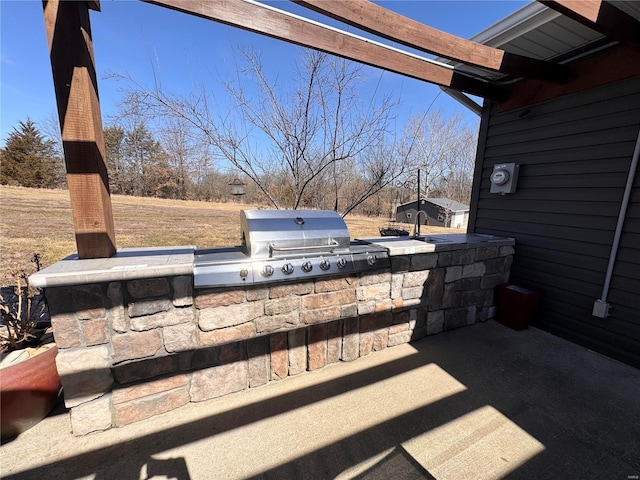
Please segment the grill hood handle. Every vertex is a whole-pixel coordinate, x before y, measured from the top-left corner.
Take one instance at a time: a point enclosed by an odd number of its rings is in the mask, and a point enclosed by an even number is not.
[[[275,252],[291,252],[311,250],[325,250],[329,252],[333,253],[333,248],[339,246],[339,243],[334,239],[330,237],[330,243],[323,245],[306,246],[286,247],[277,247],[274,243],[270,243],[269,246],[270,256]]]

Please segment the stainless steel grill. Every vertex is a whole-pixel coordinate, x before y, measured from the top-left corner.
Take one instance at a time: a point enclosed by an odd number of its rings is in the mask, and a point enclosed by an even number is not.
[[[390,264],[387,249],[361,241],[350,241],[350,234],[342,217],[334,211],[308,210],[241,210],[241,246],[196,250],[194,265],[195,288],[248,285],[309,279],[323,276],[346,275],[374,269],[388,268]]]

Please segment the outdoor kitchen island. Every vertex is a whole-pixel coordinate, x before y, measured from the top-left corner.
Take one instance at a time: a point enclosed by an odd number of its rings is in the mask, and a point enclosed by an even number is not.
[[[57,363],[74,434],[79,435],[129,424],[179,407],[266,384],[342,361],[350,361],[383,349],[451,329],[487,320],[495,315],[494,288],[508,280],[513,253],[513,240],[489,235],[453,234],[421,237],[385,237],[365,240],[373,247],[387,250],[389,263],[363,271],[256,285],[194,288],[195,247],[128,248],[107,259],[79,260],[73,255],[30,277],[32,285],[46,290],[58,352]]]

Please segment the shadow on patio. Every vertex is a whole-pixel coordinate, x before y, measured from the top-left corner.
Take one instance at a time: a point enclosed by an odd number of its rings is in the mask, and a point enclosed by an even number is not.
[[[266,386],[185,407],[132,425],[82,437],[71,436],[67,414],[51,416],[0,449],[1,471],[4,480],[41,478],[136,479],[157,478],[198,479],[262,478],[332,478],[385,479],[394,478],[481,479],[485,478],[534,479],[580,478],[625,479],[640,475],[640,371],[598,355],[536,329],[514,332],[492,321],[431,336],[420,341],[391,348],[348,363],[342,363]]]

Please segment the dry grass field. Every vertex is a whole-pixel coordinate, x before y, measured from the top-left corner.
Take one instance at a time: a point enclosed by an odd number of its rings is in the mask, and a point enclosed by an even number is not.
[[[235,203],[216,203],[132,197],[113,195],[112,202],[116,233],[117,247],[136,247],[182,245],[194,245],[198,247],[237,245],[240,237],[239,214],[240,209],[256,208],[260,206]],[[3,186],[0,189],[0,202],[2,214],[0,221],[0,272],[3,284],[7,283],[7,274],[13,266],[30,267],[30,259],[35,251],[41,254],[43,266],[47,266],[75,252],[75,240],[69,196],[67,190],[50,190]],[[379,236],[378,228],[387,225],[388,219],[350,215],[345,219],[353,239]],[[423,232],[437,232],[458,233],[462,230],[423,227]],[[404,225],[410,231],[412,226]]]

